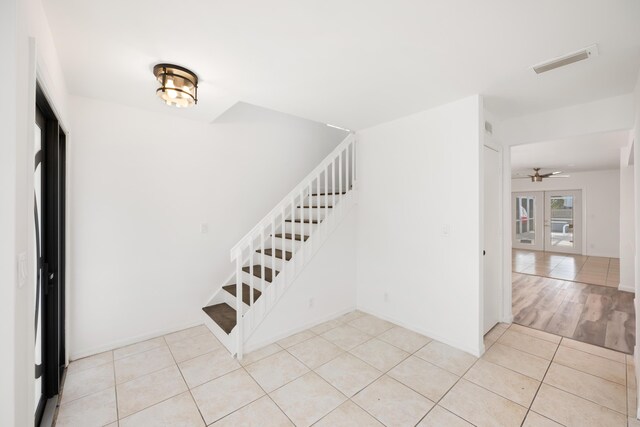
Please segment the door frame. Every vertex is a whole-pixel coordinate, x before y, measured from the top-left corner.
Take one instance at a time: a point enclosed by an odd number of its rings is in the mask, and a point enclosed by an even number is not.
[[[34,115],[41,115],[45,122],[44,130],[45,138],[41,143],[42,161],[41,172],[42,180],[41,207],[42,235],[40,239],[42,261],[46,259],[51,266],[52,280],[44,280],[40,283],[42,324],[41,334],[42,340],[42,377],[40,402],[33,412],[36,424],[41,421],[50,399],[59,394],[63,371],[66,364],[66,278],[67,258],[66,213],[67,209],[66,190],[66,140],[66,134],[40,83],[38,78],[35,85],[35,96]],[[40,258],[38,264],[30,267],[36,274],[40,274]],[[36,157],[31,148],[31,162]],[[35,306],[35,293],[31,306]],[[37,248],[32,248],[35,257]],[[34,184],[32,176],[30,188]]]
[[[485,185],[484,181],[485,175],[484,167],[485,167],[484,149],[486,148],[496,152],[498,159],[498,187],[497,192],[498,196],[498,200],[502,200],[503,186],[502,178],[504,169],[503,164],[503,147],[485,138],[482,149],[482,164],[483,168],[482,173],[482,205],[481,214],[483,217],[482,235],[483,255],[481,270],[482,272],[482,294],[481,298],[482,302],[481,311],[482,311],[481,322],[482,336],[488,332],[485,329],[485,313],[486,301],[484,301],[484,295],[487,284],[484,280],[485,269],[484,262],[484,242],[486,238],[484,231],[485,194],[484,193]],[[498,241],[498,252],[496,255],[498,272],[503,271],[503,247],[502,242]],[[500,292],[500,299],[502,300],[497,303],[498,307],[498,322],[503,321],[506,314],[504,310],[504,292]],[[497,207],[497,215],[498,229],[501,230],[503,228],[504,220],[503,212],[499,205]],[[497,284],[498,288],[502,290],[505,285],[501,274],[498,274],[499,283]]]

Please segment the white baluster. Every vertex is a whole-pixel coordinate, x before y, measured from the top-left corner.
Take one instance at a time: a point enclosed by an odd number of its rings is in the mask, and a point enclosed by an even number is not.
[[[282,249],[281,255],[282,253],[282,263],[283,267],[282,274],[282,283],[283,283],[282,290],[287,284],[286,280],[288,277],[286,272],[287,268],[287,262],[286,251]],[[281,228],[283,234],[286,231],[285,212],[285,207],[283,206],[280,213],[281,217]],[[273,250],[275,255],[275,244]],[[276,293],[276,289],[274,289],[274,293]]]
[[[265,282],[266,273],[265,268],[265,256],[264,251],[265,245],[264,232],[265,232],[264,228],[261,228],[260,237],[261,239],[260,243],[260,247],[262,248],[260,260],[261,258],[261,267],[260,265],[261,271],[261,291],[264,295],[265,287],[266,289]]]
[[[343,194],[343,189],[342,191],[343,185],[343,150],[341,150],[338,157],[339,163],[339,183],[338,187],[339,191],[340,202],[342,202]],[[341,214],[343,213],[342,209],[343,205],[344,204],[340,203],[341,208],[340,209]]]
[[[251,310],[253,308],[254,300],[254,264],[253,260],[254,250],[254,243],[252,238],[249,243],[249,274],[250,300],[249,298],[250,303],[251,321],[251,328],[252,330],[255,326],[254,318],[255,314],[255,310]]]
[[[335,158],[332,162],[332,204],[333,208],[332,212],[334,212],[336,207],[336,193],[337,189],[336,180],[336,160]]]
[[[270,241],[271,245],[271,258],[272,280],[272,285],[275,281],[275,276],[276,268],[275,262],[276,256],[274,242],[275,244],[275,236],[276,232],[275,223],[276,217],[273,215],[271,223],[271,237]],[[272,287],[271,297],[273,302],[275,288]]]
[[[328,183],[328,173],[329,169],[328,165],[325,169],[324,174],[324,188],[325,186],[324,195],[324,207],[325,205],[324,211],[325,233],[329,231],[326,228],[326,224],[328,216],[328,208],[326,207],[328,204],[328,190],[329,192]]]
[[[351,183],[350,170],[351,157],[350,154],[350,145],[347,145],[346,150],[346,187],[345,192],[350,192],[349,188]]]
[[[242,252],[236,255],[236,329],[236,352],[238,360],[241,360],[243,355],[243,332],[242,287]]]
[[[301,236],[304,232],[305,224],[306,211],[304,207],[305,204],[304,199],[304,190],[302,189],[299,194],[300,198],[300,204],[302,215],[300,226],[300,232]],[[300,265],[303,266],[305,265],[305,257],[304,246],[300,244]],[[296,234],[295,229],[292,235],[292,245],[296,247],[296,239],[295,241]]]
[[[351,142],[352,156],[351,155],[352,165],[352,172],[351,170],[352,176],[352,185],[355,190],[356,172],[356,148],[355,137],[354,137]]]

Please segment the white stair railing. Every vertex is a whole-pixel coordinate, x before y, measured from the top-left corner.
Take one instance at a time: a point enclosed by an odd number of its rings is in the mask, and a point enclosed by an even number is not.
[[[355,160],[356,153],[355,138],[353,134],[349,134],[340,144],[248,233],[230,251],[231,261],[235,262],[236,306],[236,322],[235,333],[237,358],[242,359],[244,342],[279,299],[288,285],[292,283],[324,241],[346,211],[345,206],[352,202],[356,179]],[[244,272],[249,274],[249,308],[245,309],[243,297]],[[276,274],[276,261],[277,249],[281,250],[279,258],[282,269]],[[261,292],[259,304],[256,304],[254,288]],[[287,239],[287,220],[291,225],[290,230],[291,240]],[[266,254],[270,250],[270,265],[266,265]],[[254,271],[257,258],[261,267],[258,272]],[[310,208],[305,208],[306,201]],[[280,233],[281,237],[275,237]]]

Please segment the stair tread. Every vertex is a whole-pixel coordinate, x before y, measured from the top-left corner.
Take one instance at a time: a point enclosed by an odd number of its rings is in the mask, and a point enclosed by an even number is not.
[[[284,235],[284,239],[292,240],[293,239],[293,235],[290,233],[285,233]],[[302,241],[302,238],[303,236],[299,234],[295,234],[295,240],[298,241]],[[281,233],[277,233],[279,234],[275,234],[274,237],[281,238],[283,238],[283,234]],[[309,236],[305,235],[304,237],[304,241],[306,241],[307,240]]]
[[[251,305],[250,301],[250,297],[251,287],[243,282],[243,297],[242,299],[245,304]],[[236,297],[236,284],[229,285],[223,286],[223,289],[235,297]],[[253,289],[254,295],[254,302],[258,300],[261,296],[261,292],[255,288]]]
[[[284,222],[302,223],[300,222],[307,223],[317,224],[323,221],[320,220],[311,220],[307,219],[303,220],[299,219],[291,220],[292,219],[288,219]]]
[[[276,249],[275,252],[275,258],[282,259],[283,259],[283,251],[280,249]],[[292,252],[286,251],[285,250],[284,255],[287,261],[289,261],[292,257]],[[272,249],[266,249],[263,253],[268,256],[273,256],[272,253]],[[262,253],[263,252],[259,249],[255,251],[258,253]]]
[[[265,266],[264,268],[265,272],[265,280],[268,282],[272,282],[273,278],[273,272],[271,268]],[[253,266],[253,273],[255,277],[262,278],[262,266],[257,264]],[[251,274],[251,271],[250,266],[246,266],[241,269],[246,273]],[[280,273],[277,271],[274,272],[276,276]]]
[[[224,333],[230,334],[233,329],[236,325],[236,310],[232,308],[232,307],[225,303],[217,304],[211,306],[203,307],[203,311],[217,324],[226,332]]]
[[[304,205],[306,206],[298,206],[298,208],[307,208],[305,209],[312,208],[333,208],[333,206],[326,206],[312,205],[314,206],[308,205]]]

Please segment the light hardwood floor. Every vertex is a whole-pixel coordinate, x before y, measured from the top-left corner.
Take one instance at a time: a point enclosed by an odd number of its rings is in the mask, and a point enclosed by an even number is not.
[[[513,314],[515,323],[592,344],[631,354],[635,344],[635,312],[633,302],[634,294],[618,290],[610,284],[620,280],[615,278],[617,263],[615,259],[597,258],[589,264],[590,257],[568,256],[537,252],[514,251],[513,296]],[[574,265],[572,272],[564,277],[573,276],[563,280],[549,277],[554,271],[559,275],[559,266],[568,270],[572,269],[568,265]],[[599,278],[591,281],[610,282],[609,286],[579,282],[580,277]],[[522,275],[516,271],[529,271]],[[579,273],[586,268],[589,273]],[[533,259],[533,264],[525,267]],[[604,276],[613,279],[600,279]]]
[[[587,256],[514,249],[512,253],[512,268],[515,272],[571,281],[617,288],[620,281],[620,266],[618,258],[593,257]]]

